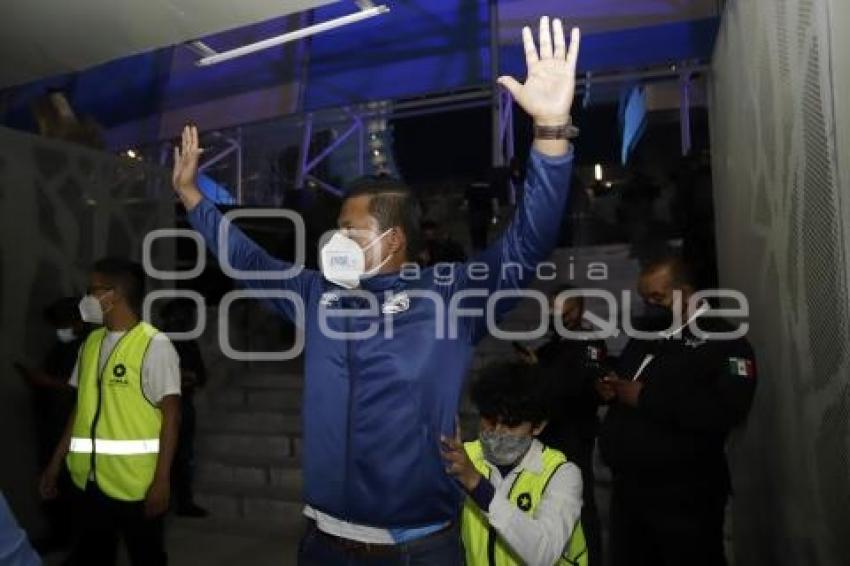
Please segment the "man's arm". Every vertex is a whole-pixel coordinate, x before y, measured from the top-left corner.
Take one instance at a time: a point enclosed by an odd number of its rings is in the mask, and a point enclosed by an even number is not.
[[[575,465],[565,464],[560,467],[552,477],[533,516],[529,515],[518,508],[516,504],[499,493],[495,494],[488,509],[484,509],[490,523],[499,534],[527,565],[549,566],[555,564],[564,551],[571,535],[580,518],[582,503],[582,481],[580,472]]]
[[[8,505],[2,491],[0,491],[0,534],[0,557],[4,559],[4,564],[20,566],[40,566],[43,562],[30,543],[27,533],[19,526]]]
[[[34,387],[61,391],[66,392],[74,390],[67,383],[67,377],[64,382],[52,376],[45,371],[40,369],[36,369],[28,367],[19,362],[15,362],[13,366],[16,370],[28,383]]]
[[[454,290],[482,289],[490,293],[503,289],[517,289],[529,284],[539,263],[548,257],[556,244],[568,194],[573,160],[572,148],[564,136],[556,136],[551,140],[544,129],[560,129],[570,124],[570,112],[575,90],[575,75],[580,39],[579,29],[573,28],[568,50],[561,21],[555,18],[550,30],[549,18],[543,17],[540,22],[539,53],[528,27],[523,29],[523,40],[528,70],[527,80],[523,85],[510,77],[499,77],[499,83],[510,91],[514,99],[534,120],[536,136],[532,150],[523,198],[507,230],[496,242],[471,261],[486,264],[488,269],[472,274],[470,266],[462,266]],[[506,311],[514,301],[500,301],[500,312]],[[473,338],[479,337],[483,328],[477,328]]]
[[[158,407],[161,413],[161,424],[159,434],[159,451],[153,480],[146,495],[145,504],[145,513],[147,517],[155,517],[167,511],[170,495],[170,475],[174,454],[177,446],[181,415],[180,397],[181,393],[181,381],[180,360],[177,352],[172,343],[162,334],[157,334],[153,338],[144,359],[142,370],[142,389],[146,399]]]
[[[192,227],[202,235],[209,250],[221,261],[219,239],[223,222],[227,222],[214,204],[204,198],[196,183],[199,156],[201,152],[198,143],[198,132],[196,126],[188,125],[183,130],[180,149],[176,148],[174,152],[173,188],[187,210],[187,218]],[[292,264],[273,257],[249,238],[234,224],[230,223],[227,227],[228,237],[226,244],[227,260],[234,269],[245,271],[260,271],[267,272],[290,270]],[[320,277],[314,272],[301,269],[294,275],[285,278],[277,277],[270,279],[240,279],[239,283],[250,288],[293,291],[303,298],[307,297],[309,286]],[[282,299],[269,299],[273,305],[291,319],[295,318],[295,309],[290,301]]]
[[[43,472],[40,480],[39,489],[41,497],[48,500],[56,497],[58,493],[57,482],[66,456],[69,450],[77,409],[75,405],[70,414],[66,426],[47,467]]]
[[[147,493],[145,501],[145,516],[150,517],[155,517],[167,512],[170,496],[170,472],[177,445],[181,414],[180,401],[180,395],[167,395],[161,400],[160,405],[162,419],[159,450],[154,479]]]
[[[456,289],[485,289],[491,293],[501,289],[512,289],[523,288],[533,281],[534,273],[539,263],[547,259],[556,245],[569,189],[573,158],[572,153],[549,157],[533,149],[525,185],[524,195],[504,233],[492,244],[463,267]],[[477,268],[469,269],[471,264],[486,264],[486,276],[476,275]]]
[[[737,341],[722,349],[718,354],[717,365],[713,370],[713,380],[703,386],[683,380],[673,387],[656,388],[649,384],[641,391],[637,406],[640,411],[653,418],[670,422],[689,430],[725,432],[742,423],[749,412],[756,389],[756,372],[755,357],[749,344],[744,341]]]

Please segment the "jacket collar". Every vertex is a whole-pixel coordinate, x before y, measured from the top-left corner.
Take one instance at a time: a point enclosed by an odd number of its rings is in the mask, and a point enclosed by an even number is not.
[[[703,315],[710,310],[710,306],[707,302],[703,302],[698,308],[695,313],[690,316],[680,327],[672,331],[665,331],[660,333],[661,337],[668,340],[677,336],[691,324],[695,320]]]
[[[360,284],[360,289],[376,293],[391,290],[396,290],[404,286],[405,281],[401,277],[400,271],[395,273],[380,274],[374,275],[370,277],[361,279]]]

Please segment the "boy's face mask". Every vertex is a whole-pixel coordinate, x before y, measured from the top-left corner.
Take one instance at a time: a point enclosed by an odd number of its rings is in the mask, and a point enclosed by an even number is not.
[[[489,462],[498,466],[506,466],[516,464],[526,453],[530,447],[534,438],[530,435],[518,435],[492,430],[482,430],[479,436],[481,442],[484,455]]]

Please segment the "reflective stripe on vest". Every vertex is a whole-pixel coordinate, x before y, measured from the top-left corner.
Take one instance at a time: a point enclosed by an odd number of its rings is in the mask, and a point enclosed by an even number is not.
[[[142,385],[142,375],[144,359],[157,330],[146,322],[140,322],[118,340],[100,368],[101,351],[107,330],[103,328],[92,331],[82,346],[78,362],[78,379],[76,415],[72,431],[72,442],[66,460],[72,480],[78,488],[85,489],[87,482],[94,481],[102,492],[111,498],[123,501],[138,501],[143,500],[153,480],[158,456],[162,418],[160,410],[145,397]]]
[[[467,566],[518,566],[524,563],[490,525],[486,516],[471,499],[467,498],[462,510],[461,529]],[[509,493],[509,500],[526,513],[533,516],[553,475],[568,460],[561,452],[546,447],[542,453],[543,469],[539,475],[523,469],[515,478]],[[556,563],[559,566],[588,566],[588,560],[585,539],[581,522],[577,520],[562,555]],[[480,441],[465,443],[465,448],[475,468],[485,477],[489,477],[490,469],[484,458]]]
[[[155,454],[159,452],[159,438],[154,439],[132,440],[117,440],[95,439],[95,452],[99,454],[120,455],[147,454]],[[93,446],[91,438],[85,438],[73,437],[69,447],[70,452],[91,454]]]

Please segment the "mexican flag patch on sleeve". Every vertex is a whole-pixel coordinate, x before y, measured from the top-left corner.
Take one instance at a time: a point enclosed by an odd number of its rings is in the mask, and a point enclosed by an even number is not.
[[[729,366],[729,370],[732,375],[748,378],[755,378],[755,371],[753,361],[745,358],[729,358],[728,362]]]

